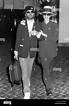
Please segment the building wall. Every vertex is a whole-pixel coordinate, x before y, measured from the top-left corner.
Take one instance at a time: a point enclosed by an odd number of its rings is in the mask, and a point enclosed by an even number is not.
[[[37,1],[38,0],[24,0],[24,7],[28,5],[31,5],[35,7],[36,9]]]
[[[24,9],[25,7],[26,6],[31,5],[35,7],[36,9],[37,1],[38,0],[0,0],[0,7],[3,7],[3,1],[4,3],[4,9]]]
[[[13,3],[13,9],[23,9],[24,7],[24,0],[14,0]]]
[[[4,9],[13,9],[13,0],[5,0],[3,1],[4,3]]]
[[[59,42],[62,43],[69,43],[69,0],[60,0],[60,5],[61,11],[59,15]]]

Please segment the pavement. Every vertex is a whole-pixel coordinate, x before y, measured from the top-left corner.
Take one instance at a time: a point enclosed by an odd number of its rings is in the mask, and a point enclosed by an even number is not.
[[[41,71],[40,67],[35,64],[35,67],[37,67],[32,70],[31,81],[31,99],[69,99],[69,48],[67,47],[58,47],[58,54],[56,58],[54,58],[51,64],[50,69],[50,75],[52,82],[52,91],[53,95],[51,96],[47,96],[46,93],[45,87],[42,81]],[[6,71],[7,66],[11,63],[11,37],[8,37],[6,41],[5,39],[5,42],[1,43],[0,46],[0,99],[23,99],[22,86],[22,84],[17,85],[15,84],[12,88],[10,83],[8,79],[8,77]],[[57,70],[55,69],[53,70],[54,67],[56,67],[59,69]],[[61,72],[60,70],[61,68]]]

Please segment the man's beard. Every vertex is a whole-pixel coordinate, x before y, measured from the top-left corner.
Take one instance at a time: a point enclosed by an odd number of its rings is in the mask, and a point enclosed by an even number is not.
[[[35,16],[31,17],[26,16],[26,19],[31,20],[35,18],[33,17]]]

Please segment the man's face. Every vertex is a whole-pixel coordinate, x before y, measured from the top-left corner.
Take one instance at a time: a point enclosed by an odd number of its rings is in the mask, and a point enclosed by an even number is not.
[[[33,10],[28,10],[26,13],[26,18],[30,20],[31,19],[33,19],[35,15]]]
[[[50,17],[50,14],[45,14],[47,13],[43,14],[43,17],[45,21],[48,21]]]

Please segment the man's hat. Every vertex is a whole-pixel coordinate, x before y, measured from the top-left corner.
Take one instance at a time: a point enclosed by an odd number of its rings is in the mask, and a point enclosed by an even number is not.
[[[29,9],[30,10],[34,11],[34,7],[32,6],[27,6],[25,7],[25,11],[26,13]]]
[[[49,14],[49,16],[55,16],[56,14],[57,13],[53,13],[52,10],[52,6],[44,6],[44,8],[38,12],[43,15],[44,14]]]

